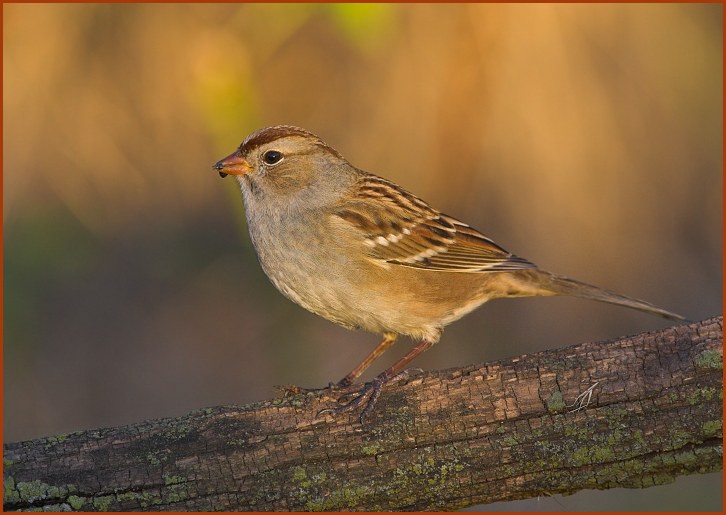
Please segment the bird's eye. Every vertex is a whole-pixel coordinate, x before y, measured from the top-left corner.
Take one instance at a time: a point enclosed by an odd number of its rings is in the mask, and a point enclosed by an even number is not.
[[[281,152],[274,150],[268,150],[263,155],[263,159],[265,163],[272,165],[276,164],[282,160],[284,156]]]

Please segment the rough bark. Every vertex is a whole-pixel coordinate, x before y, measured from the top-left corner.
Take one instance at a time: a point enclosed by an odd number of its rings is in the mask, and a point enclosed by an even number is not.
[[[48,509],[97,510],[394,510],[455,509],[482,503],[577,491],[584,488],[643,487],[671,482],[677,475],[720,470],[722,461],[722,317],[607,342],[591,343],[467,367],[417,375],[405,383],[386,386],[370,418],[361,427],[354,413],[316,418],[318,411],[332,405],[341,392],[320,391],[239,407],[217,407],[196,411],[180,418],[156,420],[119,428],[93,430],[4,445],[4,510]]]

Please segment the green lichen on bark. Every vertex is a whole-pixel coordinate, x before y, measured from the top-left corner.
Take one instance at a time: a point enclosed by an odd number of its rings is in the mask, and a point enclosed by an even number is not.
[[[707,349],[697,355],[694,359],[695,367],[704,368],[709,368],[717,370],[723,370],[723,356],[721,351]]]
[[[547,400],[547,408],[550,413],[555,413],[563,410],[566,408],[566,404],[564,401],[562,393],[558,390],[551,394]]]

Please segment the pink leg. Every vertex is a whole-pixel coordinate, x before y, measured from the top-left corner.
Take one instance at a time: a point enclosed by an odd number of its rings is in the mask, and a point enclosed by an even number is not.
[[[362,388],[353,400],[337,408],[322,410],[319,415],[326,412],[330,412],[337,414],[351,410],[363,404],[366,398],[370,397],[360,416],[360,422],[363,423],[364,419],[369,415],[378,399],[383,385],[398,375],[414,358],[434,345],[435,342],[423,340],[404,356]]]
[[[338,387],[346,387],[352,384],[372,363],[376,359],[395,343],[397,336],[395,333],[385,333],[384,338],[364,360],[342,379],[337,384]]]

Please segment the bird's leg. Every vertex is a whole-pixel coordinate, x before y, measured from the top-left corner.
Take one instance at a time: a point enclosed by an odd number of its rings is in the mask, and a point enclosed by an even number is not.
[[[360,422],[363,423],[365,419],[370,413],[378,399],[383,385],[395,378],[414,358],[434,345],[435,341],[423,340],[389,368],[377,376],[370,382],[364,385],[353,400],[337,408],[325,409],[319,412],[318,415],[329,412],[335,414],[346,412],[360,406],[368,397],[368,401],[362,411],[360,417]]]
[[[386,351],[396,340],[398,335],[394,333],[385,333],[384,338],[362,362],[353,369],[353,370],[337,383],[330,382],[326,387],[318,388],[305,388],[294,385],[285,385],[275,386],[283,393],[285,397],[313,392],[319,392],[328,389],[333,390],[350,386],[372,363],[376,359]]]
[[[392,333],[385,333],[384,338],[362,362],[358,365],[348,374],[335,385],[340,388],[350,386],[373,362],[376,359],[395,343],[398,334]]]

